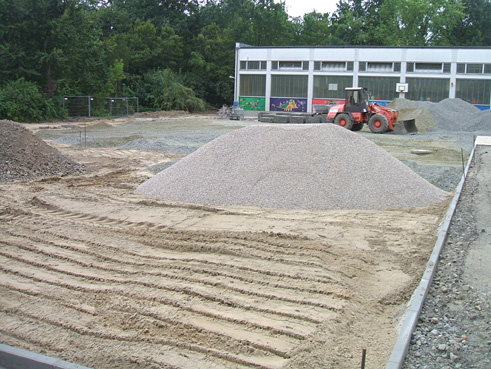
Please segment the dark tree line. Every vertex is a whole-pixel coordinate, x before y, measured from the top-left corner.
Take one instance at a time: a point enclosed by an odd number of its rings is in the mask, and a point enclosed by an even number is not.
[[[46,119],[63,116],[60,102],[62,95],[137,96],[143,109],[152,110],[173,109],[198,110],[231,102],[233,94],[234,57],[235,41],[258,46],[313,45],[448,46],[491,46],[491,4],[485,0],[340,0],[334,14],[311,12],[299,18],[288,17],[284,3],[267,0],[130,0],[0,0],[0,118],[24,121]]]

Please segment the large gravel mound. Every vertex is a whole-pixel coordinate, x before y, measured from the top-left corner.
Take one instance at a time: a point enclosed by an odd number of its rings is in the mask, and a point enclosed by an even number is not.
[[[457,98],[453,99],[448,98],[436,103],[428,101],[413,101],[399,98],[392,101],[389,107],[400,111],[399,120],[410,119],[406,117],[411,114],[420,113],[415,117],[418,130],[423,131],[430,129],[445,131],[470,132],[491,132],[491,110],[483,111],[471,104]]]
[[[290,209],[380,209],[422,207],[445,199],[448,194],[429,183],[368,139],[335,125],[303,125],[251,126],[237,130],[217,138],[140,185],[136,191],[147,196],[207,205],[232,205],[268,207]]]
[[[61,176],[80,173],[84,171],[83,166],[68,158],[36,136],[32,132],[15,122],[4,120],[0,120],[0,182],[9,182],[19,180],[31,180],[38,177],[53,176]]]

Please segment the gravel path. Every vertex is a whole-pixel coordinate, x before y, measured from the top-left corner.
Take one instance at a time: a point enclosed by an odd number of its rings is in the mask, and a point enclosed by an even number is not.
[[[489,255],[489,241],[486,249],[476,249],[483,239],[489,239],[491,221],[489,217],[490,201],[488,184],[478,181],[475,176],[477,166],[488,174],[491,167],[491,161],[488,154],[489,146],[477,147],[474,163],[470,170],[448,234],[448,238],[442,252],[436,274],[424,304],[418,324],[412,338],[404,368],[440,368],[487,369],[491,368],[491,294],[489,272],[489,263],[485,262]],[[484,270],[476,277],[473,272],[479,269],[482,257],[484,261]],[[481,253],[480,258],[471,260],[471,254],[477,252]],[[483,206],[487,209],[486,213],[479,213]]]

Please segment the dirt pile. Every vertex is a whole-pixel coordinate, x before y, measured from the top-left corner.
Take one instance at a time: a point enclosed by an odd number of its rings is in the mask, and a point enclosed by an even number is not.
[[[250,126],[219,137],[137,187],[138,192],[147,196],[207,205],[225,205],[254,206],[289,209],[381,209],[422,207],[445,199],[448,194],[432,185],[371,141],[346,129],[333,125],[276,125],[272,126]]]
[[[5,120],[0,121],[0,182],[10,182],[18,180],[31,180],[38,177],[51,176],[61,176],[81,173],[84,171],[84,167],[63,155],[57,150],[49,145],[18,123]]]
[[[460,99],[452,99],[448,98],[436,103],[425,101],[413,101],[405,99],[394,99],[388,106],[400,112],[399,120],[409,119],[408,116],[412,116],[412,119],[416,119],[416,124],[419,131],[423,132],[429,129],[446,131],[467,132],[491,132],[491,110],[482,111],[473,105],[466,102]]]

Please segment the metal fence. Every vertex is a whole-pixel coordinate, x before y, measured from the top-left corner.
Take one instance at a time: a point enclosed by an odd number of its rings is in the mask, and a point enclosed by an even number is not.
[[[130,115],[138,112],[138,97],[106,97],[84,96],[63,96],[63,108],[66,109],[70,117],[78,117],[85,116],[89,117],[96,116],[111,116],[109,117]]]

